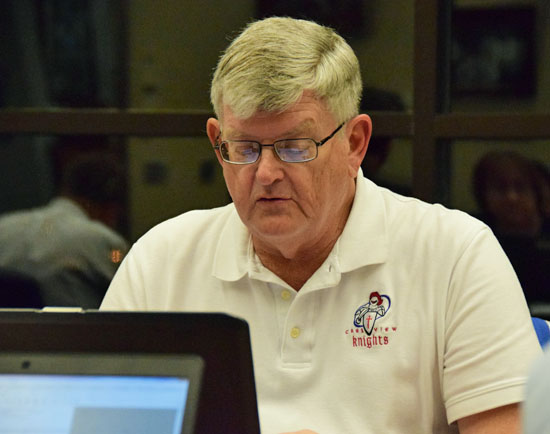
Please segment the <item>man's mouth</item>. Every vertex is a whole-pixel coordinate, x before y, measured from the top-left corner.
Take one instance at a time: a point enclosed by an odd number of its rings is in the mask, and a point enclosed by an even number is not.
[[[286,198],[280,197],[263,197],[258,200],[260,202],[268,203],[281,202],[287,200]]]

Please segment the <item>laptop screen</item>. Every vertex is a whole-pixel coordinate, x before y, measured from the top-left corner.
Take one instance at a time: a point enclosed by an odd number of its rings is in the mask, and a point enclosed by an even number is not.
[[[45,355],[41,354],[2,354],[0,358],[0,394],[3,398],[0,402],[0,433],[22,433],[35,434],[39,432],[58,434],[119,434],[123,433],[142,434],[170,434],[191,433],[195,409],[192,401],[196,399],[197,393],[196,389],[201,362],[194,358],[133,355],[131,359],[126,355],[104,355],[91,357],[74,354]],[[66,375],[57,372],[69,371]]]
[[[101,353],[105,355],[116,353],[133,354],[138,353],[162,356],[171,356],[177,354],[193,354],[201,357],[204,368],[202,376],[200,399],[197,408],[194,434],[232,433],[247,434],[259,434],[260,432],[249,327],[244,320],[223,314],[178,312],[126,312],[88,311],[84,312],[0,311],[0,356],[7,352],[32,353],[47,353],[76,352],[85,356]],[[57,374],[69,374],[66,370]]]

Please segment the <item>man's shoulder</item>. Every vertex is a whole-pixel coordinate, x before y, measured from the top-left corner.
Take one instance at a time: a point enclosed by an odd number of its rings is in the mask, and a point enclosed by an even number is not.
[[[224,207],[209,209],[189,211],[159,223],[140,236],[132,246],[129,255],[141,263],[148,263],[163,264],[161,268],[165,269],[168,264],[188,264],[192,261],[209,261],[215,256],[218,244],[224,239],[228,239],[228,234],[235,232],[234,221],[239,218],[231,204]]]
[[[101,244],[109,246],[113,248],[118,248],[127,249],[127,242],[122,235],[110,227],[101,222],[93,220],[88,220],[74,219],[72,227],[66,234],[66,237],[70,239],[75,243],[86,241],[91,244],[95,243],[101,245]]]
[[[11,210],[4,213],[0,215],[0,226],[4,227],[15,226],[26,226],[32,221],[37,220],[37,218],[42,216],[44,207],[38,208],[32,208],[15,210]]]
[[[409,219],[421,221],[425,224],[432,223],[436,223],[445,227],[458,225],[462,227],[468,227],[479,230],[488,226],[485,223],[473,216],[461,210],[450,208],[444,205],[437,203],[429,203],[416,198],[402,195],[381,187],[380,191],[383,197],[388,217],[391,218]]]
[[[404,196],[384,188],[376,188],[381,200],[377,203],[382,204],[385,223],[384,223],[388,236],[401,242],[425,243],[426,246],[438,246],[445,245],[449,247],[454,246],[461,251],[481,234],[490,235],[490,230],[486,224],[467,213],[460,210],[449,208],[441,204],[432,204],[413,197]]]

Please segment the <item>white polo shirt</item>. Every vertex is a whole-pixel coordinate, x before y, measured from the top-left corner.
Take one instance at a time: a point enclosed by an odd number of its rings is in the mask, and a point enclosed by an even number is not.
[[[190,212],[160,224],[141,238],[133,247],[116,274],[101,308],[107,310],[221,311],[246,319],[250,325],[262,434],[272,434],[307,428],[323,434],[350,433],[457,433],[456,424],[448,426],[459,418],[521,400],[527,368],[541,350],[530,320],[528,308],[514,272],[493,234],[484,224],[461,212],[397,195],[360,176],[351,213],[344,231],[327,259],[298,293],[266,268],[255,255],[247,229],[240,220],[233,205],[215,209]]]

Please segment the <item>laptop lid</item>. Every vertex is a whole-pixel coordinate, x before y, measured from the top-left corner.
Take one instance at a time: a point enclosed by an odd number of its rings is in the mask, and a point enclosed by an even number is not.
[[[119,312],[97,311],[74,312],[12,311],[0,311],[0,352],[45,352],[112,353],[182,354],[196,354],[203,359],[204,365],[201,392],[196,415],[195,432],[199,434],[233,433],[246,434],[259,434],[260,432],[249,329],[247,321],[224,314],[211,313],[153,312]]]
[[[142,434],[193,434],[194,423],[203,365],[202,359],[198,356],[169,354],[156,355],[121,353],[99,354],[29,352],[25,353],[0,352],[0,410],[1,432],[27,433],[48,432],[66,434],[119,434],[123,433]]]

